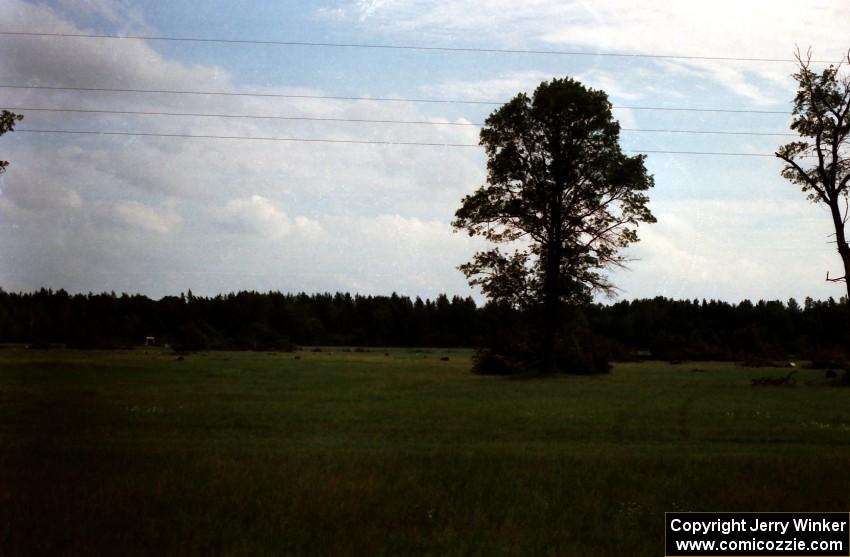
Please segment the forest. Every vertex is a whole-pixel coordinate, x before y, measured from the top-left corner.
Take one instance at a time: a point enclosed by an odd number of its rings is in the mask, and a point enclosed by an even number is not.
[[[0,292],[0,341],[40,348],[63,346],[71,348],[130,348],[143,345],[148,336],[159,346],[166,344],[177,350],[290,350],[297,346],[412,347],[487,347],[507,334],[519,334],[535,316],[503,304],[477,305],[472,298],[439,296],[433,300],[399,296],[368,296],[343,293],[305,294],[241,292],[211,297],[197,296],[190,292],[155,300],[145,296],[109,293],[72,295],[64,291],[43,289],[30,293]],[[655,358],[671,360],[742,360],[752,362],[796,358],[811,360],[843,360],[850,334],[845,326],[850,313],[846,300],[765,301],[732,303],[712,300],[678,300],[659,298],[580,305],[569,315],[570,324],[605,343],[612,360]]]

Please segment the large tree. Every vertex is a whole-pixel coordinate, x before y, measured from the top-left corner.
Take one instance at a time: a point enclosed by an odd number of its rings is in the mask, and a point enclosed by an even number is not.
[[[14,127],[17,122],[23,119],[23,116],[15,114],[6,110],[2,110],[0,114],[0,135],[14,130]],[[9,161],[0,160],[0,174],[4,173],[9,164]]]
[[[614,119],[606,92],[587,88],[570,78],[542,82],[531,97],[522,92],[491,114],[480,132],[480,143],[487,150],[487,183],[463,199],[452,226],[493,242],[508,245],[506,253],[497,247],[475,254],[472,260],[460,267],[472,285],[479,286],[489,299],[522,308],[542,308],[542,348],[545,365],[551,369],[562,304],[589,301],[594,291],[610,293],[613,289],[603,269],[624,264],[621,249],[638,240],[636,229],[640,222],[654,222],[646,193],[654,184],[646,169],[643,155],[626,156],[619,147],[619,125]]]
[[[844,276],[830,278],[828,271],[826,277],[828,281],[846,283],[848,298],[850,298],[850,253],[845,232],[845,225],[848,219],[848,188],[850,184],[850,150],[847,145],[850,132],[850,76],[841,74],[841,64],[831,65],[817,72],[811,68],[811,50],[804,56],[797,52],[799,70],[793,75],[799,86],[795,97],[791,129],[800,134],[800,139],[782,146],[776,151],[776,156],[786,162],[781,175],[800,187],[812,202],[824,204],[829,210],[834,230],[837,250],[842,260]]]

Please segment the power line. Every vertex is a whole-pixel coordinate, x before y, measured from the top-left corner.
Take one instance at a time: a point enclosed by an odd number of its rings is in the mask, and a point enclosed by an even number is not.
[[[373,97],[365,96],[340,96],[273,93],[245,93],[237,92],[143,89],[90,87],[51,86],[35,85],[0,84],[0,89],[21,89],[67,91],[99,92],[168,94],[271,98],[313,99],[388,102],[431,103],[485,105],[502,105],[506,101],[489,101],[454,99],[416,98]],[[614,109],[689,112],[772,114],[790,116],[790,111],[779,111],[748,109],[705,108],[677,107],[643,106],[612,105]]]
[[[631,132],[652,133],[690,134],[721,135],[754,136],[782,136],[799,137],[799,134],[788,133],[766,132],[733,131],[713,130],[698,130],[676,129],[653,129],[621,128],[621,131]]]
[[[94,130],[66,130],[44,129],[16,129],[14,132],[64,134],[83,134],[113,136],[132,136],[178,138],[265,141],[298,142],[351,144],[386,145],[411,146],[456,147],[479,147],[479,144],[398,141],[376,140],[358,140],[314,138],[267,137],[263,136],[245,136],[205,135],[173,133],[131,132],[104,131]]]
[[[323,143],[410,146],[448,147],[481,147],[477,144],[463,143],[417,142],[403,141],[334,139],[316,138],[245,136],[203,135],[175,133],[127,132],[90,130],[22,129],[16,129],[15,132],[57,134],[77,134],[115,136],[131,136],[202,139],[241,140]],[[775,155],[764,153],[726,152],[691,151],[648,150],[631,149],[624,151],[632,153],[702,155],[729,156],[772,157]]]
[[[731,152],[719,152],[697,151],[681,151],[659,150],[626,150],[626,152],[649,154],[673,154],[696,155],[725,156],[752,157],[767,157],[774,158],[775,154],[761,153]]]
[[[690,60],[703,61],[797,63],[795,59],[750,57],[735,57],[631,53],[613,52],[601,52],[550,50],[457,47],[391,44],[319,42],[234,39],[187,37],[131,35],[116,35],[98,34],[0,31],[0,36],[106,39],[205,43],[292,46],[400,50],[454,52],[547,55],[570,56],[593,56],[627,58]],[[836,63],[833,61],[811,60],[816,63]]]
[[[95,109],[58,108],[8,107],[7,110],[18,111],[36,111],[107,114],[128,115],[140,115],[206,117],[245,119],[299,120],[309,121],[332,122],[371,123],[392,124],[435,125],[480,127],[481,124],[466,122],[448,122],[413,120],[363,119],[353,118],[318,117],[296,116],[230,114],[216,113],[143,111]]]
[[[17,111],[100,114],[187,117],[206,117],[236,119],[266,119],[292,121],[306,121],[329,122],[394,124],[479,127],[484,125],[480,123],[462,122],[448,122],[412,120],[364,119],[357,118],[259,115],[187,112],[143,111],[100,109],[26,107],[7,107],[8,110]],[[788,136],[797,137],[797,134],[789,133],[738,131],[671,129],[621,128],[621,131],[641,133],[658,133],[724,135],[759,136]]]
[[[99,92],[142,93],[192,95],[226,96],[241,97],[278,98],[336,100],[369,101],[388,102],[433,103],[458,104],[495,105],[505,104],[502,102],[453,99],[434,99],[352,96],[341,96],[273,93],[249,93],[213,91],[164,90],[150,89],[138,89],[79,87],[71,87],[9,84],[0,84],[0,88],[13,89],[56,90]]]

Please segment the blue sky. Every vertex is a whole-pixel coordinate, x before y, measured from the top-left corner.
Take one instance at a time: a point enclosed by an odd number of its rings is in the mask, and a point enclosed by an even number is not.
[[[241,289],[382,293],[475,295],[455,268],[483,244],[450,231],[449,222],[462,197],[484,181],[484,157],[477,148],[456,148],[270,143],[13,133],[0,138],[0,152],[13,163],[0,182],[0,285],[7,290],[29,290],[43,286],[79,291],[117,290],[158,296],[188,289],[205,295]],[[801,14],[798,2],[632,3],[620,1],[438,1],[250,2],[135,2],[112,0],[59,0],[47,3],[0,0],[5,30],[146,35],[284,41],[331,42],[711,56],[791,58],[796,44],[814,47],[816,58],[839,59],[846,48],[850,6],[840,1],[817,1]],[[448,52],[90,39],[2,37],[0,70],[4,83],[107,87],[503,101],[552,77],[570,76],[608,92],[614,105],[790,110],[794,64],[490,53]],[[723,299],[839,296],[842,286],[823,282],[826,271],[837,269],[825,214],[779,177],[780,164],[772,159],[650,154],[647,165],[657,181],[651,204],[660,222],[641,231],[642,242],[630,250],[631,268],[613,275],[625,298],[659,295]],[[493,106],[71,92],[0,89],[3,106],[207,112],[481,123]],[[20,111],[27,116],[20,129],[66,129],[467,143],[477,142],[475,127],[234,120],[204,118],[63,114]],[[787,132],[787,115],[614,110],[624,128]],[[786,137],[622,132],[624,149],[771,153]]]

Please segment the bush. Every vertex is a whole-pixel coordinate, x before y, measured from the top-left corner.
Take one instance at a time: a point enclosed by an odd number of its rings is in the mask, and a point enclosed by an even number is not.
[[[812,355],[811,360],[807,367],[811,369],[844,369],[848,368],[848,362],[846,354],[839,350],[818,350]]]
[[[593,375],[610,373],[612,366],[609,361],[609,357],[612,351],[607,342],[586,332],[572,336],[565,346],[559,348],[556,352],[555,362],[559,371],[563,373],[583,375]]]
[[[489,349],[479,349],[473,357],[473,363],[472,372],[481,375],[488,375],[505,376],[521,374],[525,371],[522,365],[518,362],[504,355],[495,352]]]
[[[539,343],[528,342],[524,336],[519,335],[514,339],[500,342],[497,348],[479,350],[473,358],[473,373],[484,375],[511,375],[543,373],[552,371],[545,368],[545,363]],[[609,359],[612,349],[607,342],[585,331],[571,334],[566,340],[561,339],[557,342],[554,357],[555,371],[566,374],[589,375],[609,373],[612,368]]]

